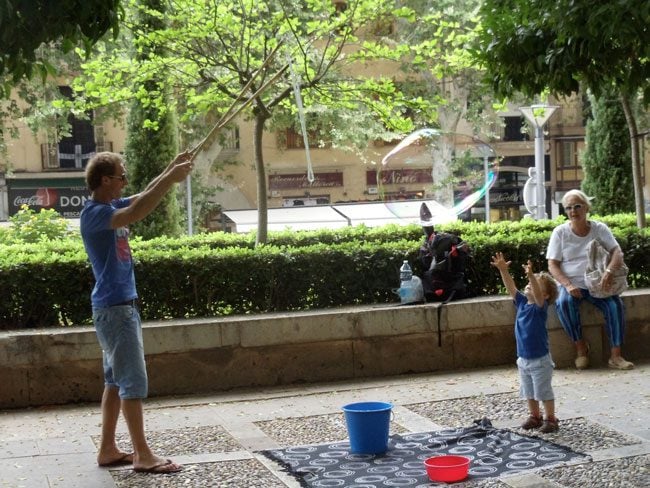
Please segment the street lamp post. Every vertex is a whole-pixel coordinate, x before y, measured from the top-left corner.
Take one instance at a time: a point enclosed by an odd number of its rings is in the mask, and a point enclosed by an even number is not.
[[[546,200],[545,181],[544,158],[544,136],[543,131],[544,127],[559,106],[553,106],[541,104],[524,107],[520,107],[519,109],[526,119],[535,130],[535,172],[536,182],[535,189],[536,199],[535,197],[536,206],[534,214],[535,219],[540,220],[546,218]]]

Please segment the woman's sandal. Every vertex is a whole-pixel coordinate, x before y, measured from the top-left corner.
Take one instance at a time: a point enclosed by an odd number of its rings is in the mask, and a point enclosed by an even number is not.
[[[634,368],[634,364],[626,360],[620,356],[609,359],[608,364],[610,368],[622,370],[629,370]]]
[[[589,358],[590,346],[588,342],[586,342],[586,353],[583,355],[578,355],[575,360],[575,364],[576,368],[580,370],[587,369],[589,366]]]

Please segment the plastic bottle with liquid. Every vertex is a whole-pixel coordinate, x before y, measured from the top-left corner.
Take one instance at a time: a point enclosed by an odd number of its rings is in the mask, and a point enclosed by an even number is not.
[[[404,260],[402,265],[400,269],[400,283],[399,294],[401,303],[405,304],[413,302],[413,282],[412,284],[413,275],[412,270],[407,260]]]
[[[404,260],[402,265],[400,269],[400,282],[411,281],[411,280],[413,276],[412,270],[407,260]]]

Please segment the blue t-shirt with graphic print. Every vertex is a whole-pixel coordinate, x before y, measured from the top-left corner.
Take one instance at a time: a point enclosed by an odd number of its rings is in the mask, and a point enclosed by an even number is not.
[[[515,333],[518,357],[526,359],[534,359],[544,356],[549,353],[549,344],[547,328],[548,303],[546,300],[541,308],[534,303],[529,304],[527,298],[521,291],[517,291],[514,298],[516,309]]]
[[[131,202],[127,197],[112,201],[109,205],[91,200],[86,201],[80,216],[80,231],[96,282],[91,295],[91,300],[93,308],[102,308],[114,305],[137,298],[133,261],[128,241],[129,232],[127,227],[112,229],[110,225],[113,213],[118,209],[128,206]]]

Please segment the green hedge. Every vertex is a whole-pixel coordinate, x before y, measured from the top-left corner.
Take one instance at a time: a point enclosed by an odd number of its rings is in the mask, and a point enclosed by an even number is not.
[[[328,231],[270,233],[269,244],[254,248],[254,235],[215,233],[174,239],[166,238],[132,242],[138,288],[142,303],[142,315],[145,320],[330,308],[346,305],[397,302],[399,297],[392,291],[398,287],[399,268],[403,259],[410,261],[416,274],[423,273],[416,256],[424,234],[418,225],[375,228],[359,227]],[[94,282],[82,243],[76,238],[37,244],[0,245],[0,327],[4,329],[87,324],[91,321],[89,296]],[[531,258],[537,269],[546,269],[545,250],[552,229],[560,223],[559,219],[554,221],[536,221],[504,222],[492,224],[459,222],[439,228],[461,234],[471,247],[473,256],[467,273],[470,294],[479,296],[501,293],[503,289],[499,275],[489,264],[491,255],[500,250],[513,262],[511,269],[519,285],[524,283],[522,264]],[[637,229],[635,218],[625,215],[599,219],[610,226],[621,244],[631,271],[630,282],[631,287],[647,287],[650,280],[650,231]]]

